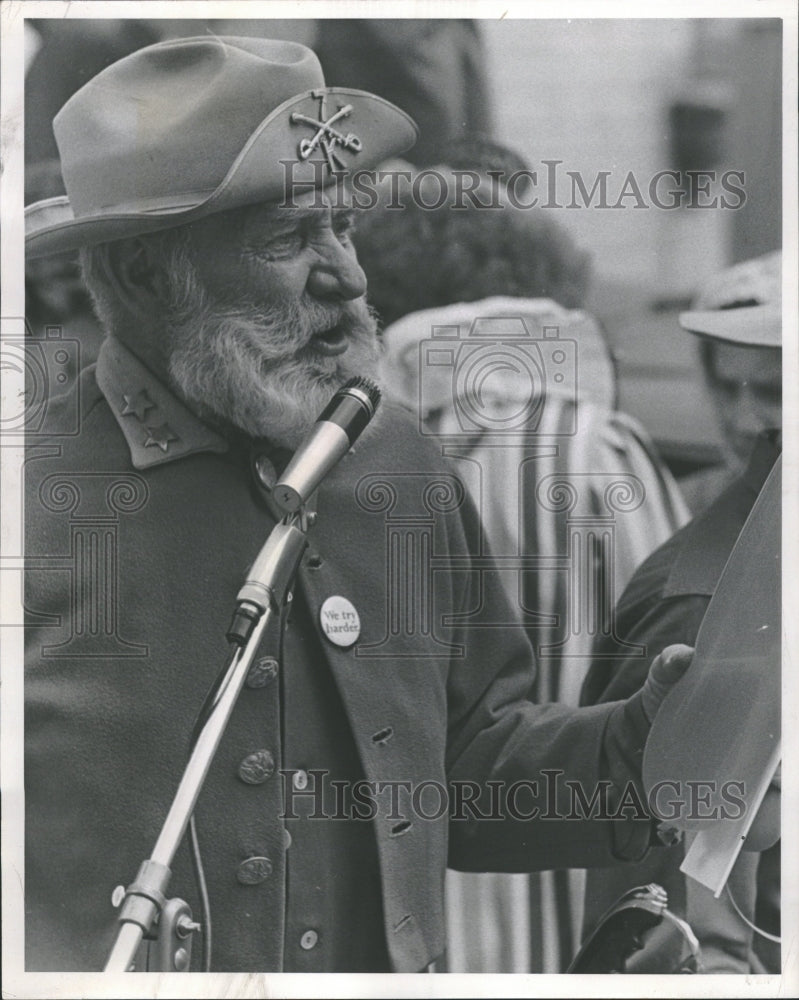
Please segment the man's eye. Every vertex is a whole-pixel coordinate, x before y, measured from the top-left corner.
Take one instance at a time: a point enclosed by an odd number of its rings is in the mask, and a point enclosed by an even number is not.
[[[269,242],[269,247],[292,248],[301,248],[304,244],[305,240],[305,236],[304,232],[296,231],[292,231],[277,236]]]
[[[255,255],[268,259],[285,256],[298,252],[302,249],[304,241],[303,235],[295,230],[284,234],[280,234],[254,248]]]

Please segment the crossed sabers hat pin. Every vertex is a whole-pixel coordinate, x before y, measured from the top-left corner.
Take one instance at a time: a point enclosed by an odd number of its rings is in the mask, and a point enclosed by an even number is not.
[[[321,148],[331,173],[347,167],[337,152],[335,147],[339,146],[357,153],[362,150],[362,142],[354,133],[345,134],[332,127],[335,123],[349,116],[353,110],[352,105],[348,104],[341,107],[326,120],[325,93],[314,94],[320,101],[319,120],[294,111],[290,117],[291,124],[304,124],[317,130],[312,137],[302,139],[299,144],[299,157],[306,161],[317,148]]]

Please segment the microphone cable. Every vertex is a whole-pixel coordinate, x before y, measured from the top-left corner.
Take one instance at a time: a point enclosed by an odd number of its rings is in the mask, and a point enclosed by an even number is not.
[[[192,813],[189,823],[189,840],[192,866],[197,890],[200,898],[201,907],[202,971],[207,973],[211,971],[212,951],[212,927],[210,903],[194,813]]]
[[[776,944],[781,944],[782,940],[781,936],[772,934],[764,930],[748,919],[742,911],[736,901],[729,887],[729,882],[725,886],[727,895],[734,910],[738,916],[748,928],[765,939]]]

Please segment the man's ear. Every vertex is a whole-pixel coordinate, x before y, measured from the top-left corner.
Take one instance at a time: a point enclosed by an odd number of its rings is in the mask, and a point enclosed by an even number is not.
[[[133,238],[106,245],[104,264],[106,275],[116,294],[131,312],[141,315],[151,315],[159,310],[166,303],[168,295],[168,279],[160,258],[146,239]]]

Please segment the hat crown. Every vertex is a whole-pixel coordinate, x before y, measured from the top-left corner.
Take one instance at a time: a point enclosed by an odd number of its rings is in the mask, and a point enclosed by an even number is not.
[[[292,96],[325,84],[317,55],[299,43],[269,39],[208,36],[170,40],[141,49],[106,68],[76,93],[55,117],[53,126],[60,154],[65,186],[77,217],[144,202],[177,208],[215,190],[251,133],[275,109]]]
[[[354,89],[326,86],[316,54],[298,43],[266,39],[209,36],[173,40],[144,48],[108,67],[91,80],[66,103],[53,122],[67,195],[36,202],[26,208],[26,248],[30,259],[188,224],[211,214],[260,203],[271,203],[302,192],[342,183],[356,170],[369,171],[413,145],[419,130],[409,115],[377,95]]]

